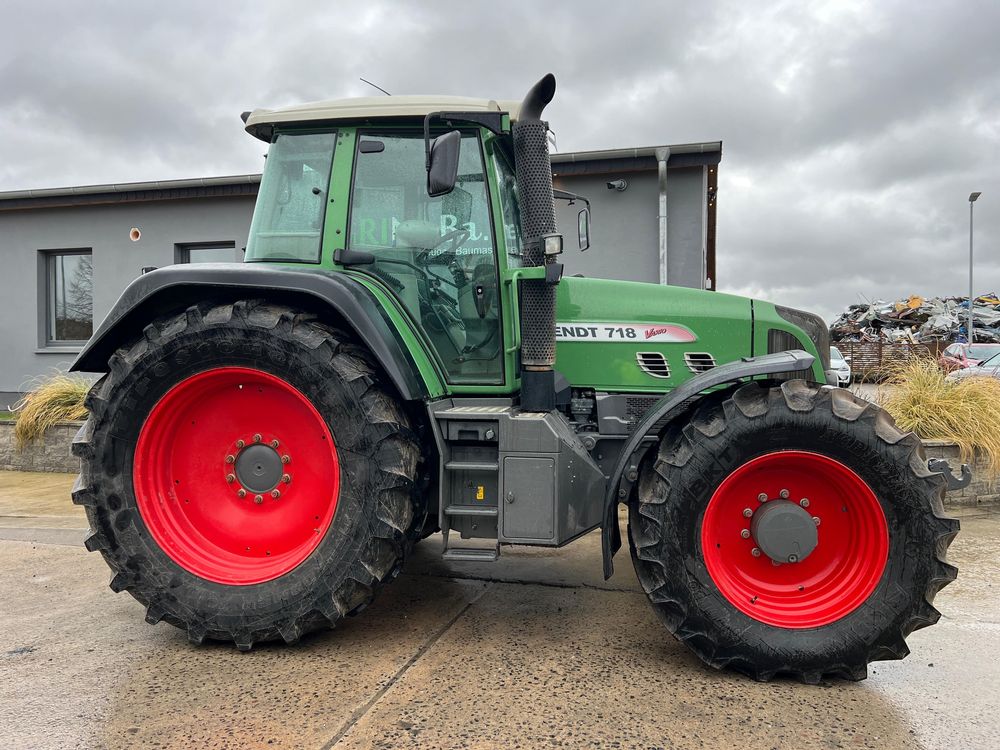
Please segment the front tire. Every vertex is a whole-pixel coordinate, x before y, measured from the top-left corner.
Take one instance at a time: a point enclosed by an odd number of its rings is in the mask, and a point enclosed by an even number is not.
[[[901,433],[883,410],[841,390],[791,380],[771,389],[752,382],[725,396],[707,396],[685,424],[672,424],[661,438],[658,452],[644,463],[629,515],[630,548],[638,577],[654,608],[669,630],[711,667],[736,669],[762,681],[783,673],[813,684],[826,675],[862,680],[871,661],[903,658],[908,652],[904,639],[915,629],[935,623],[940,615],[932,605],[935,593],[956,577],[956,569],[945,562],[945,551],[958,530],[958,521],[943,517],[944,479],[928,470],[921,443],[914,435]]]
[[[92,531],[85,546],[100,552],[113,571],[112,589],[126,590],[145,606],[147,622],[165,621],[185,630],[193,643],[206,639],[231,641],[244,651],[257,642],[279,639],[290,642],[366,607],[382,583],[395,577],[416,535],[413,527],[423,522],[422,501],[413,489],[420,449],[406,417],[364,351],[341,333],[294,309],[261,301],[242,301],[231,304],[201,304],[147,326],[142,336],[111,357],[108,374],[95,385],[86,400],[90,415],[73,446],[83,465],[72,499],[85,507]]]

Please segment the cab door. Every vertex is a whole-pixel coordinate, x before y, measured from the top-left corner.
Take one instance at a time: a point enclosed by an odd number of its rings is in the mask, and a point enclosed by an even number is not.
[[[462,134],[457,184],[450,194],[435,198],[428,197],[423,133],[410,131],[358,130],[347,242],[347,249],[372,254],[374,263],[355,266],[356,270],[373,275],[398,298],[423,334],[451,384],[503,384],[503,342],[499,305],[497,255],[493,234],[486,173],[479,137],[474,133]]]

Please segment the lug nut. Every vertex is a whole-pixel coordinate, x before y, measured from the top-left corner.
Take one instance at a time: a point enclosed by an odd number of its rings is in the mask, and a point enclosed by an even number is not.
[[[779,494],[782,499],[788,499],[790,495],[790,491],[786,489],[782,489]]]
[[[281,456],[281,463],[286,464],[290,463],[290,459],[291,460],[289,455],[286,454]]]
[[[790,554],[787,558],[788,563],[796,563],[798,560],[798,556],[794,554]]]
[[[241,498],[244,498],[247,494],[246,490],[241,488],[237,492],[237,496]]]
[[[236,447],[240,449],[242,449],[246,444],[244,440],[240,439],[236,441]]]
[[[751,551],[752,556],[756,558],[761,556],[761,552],[758,548],[754,547]]]
[[[743,516],[747,518],[748,518],[752,517],[753,513],[753,511],[749,508],[745,508],[743,511]]]
[[[236,478],[234,474],[231,473],[226,476],[226,479],[227,483],[232,483],[234,482]]]
[[[759,502],[763,503],[767,501],[768,497],[766,493],[762,492],[758,494],[757,498]]]
[[[816,526],[820,526],[821,520],[818,516],[814,516],[812,520]]]
[[[276,450],[279,446],[279,442],[277,439],[274,439],[270,442],[270,446]]]
[[[281,496],[280,490],[275,489],[271,491],[271,497],[275,499],[279,499]]]
[[[235,456],[231,455],[227,455],[225,458],[225,462],[228,464],[233,464],[235,461]]]
[[[747,539],[751,537],[751,533],[749,529],[743,529],[741,532],[741,536],[743,539]]]
[[[283,474],[281,481],[286,484],[290,483],[292,477],[288,474]]]
[[[263,496],[259,494],[258,494],[254,496],[254,500],[255,504],[259,504],[263,503]]]
[[[800,501],[800,506],[804,508],[805,508],[809,507],[810,503],[809,499],[807,498],[802,498]]]
[[[262,438],[261,434],[257,433],[253,435],[253,442],[257,443],[261,442]]]

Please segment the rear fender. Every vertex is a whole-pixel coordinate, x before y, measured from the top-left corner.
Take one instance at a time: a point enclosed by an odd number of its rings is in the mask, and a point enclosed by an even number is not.
[[[404,400],[419,400],[433,394],[440,384],[428,385],[421,376],[413,356],[386,311],[363,285],[343,274],[295,271],[269,264],[179,264],[143,274],[129,285],[71,367],[71,371],[107,372],[109,359],[116,349],[139,334],[154,317],[178,311],[205,299],[235,300],[252,296],[293,304],[320,315],[334,313],[369,349]]]
[[[688,380],[662,398],[647,411],[622,449],[614,469],[608,482],[602,527],[602,544],[605,580],[613,574],[613,556],[621,546],[621,533],[617,517],[618,505],[629,497],[638,478],[638,467],[644,455],[668,423],[685,412],[702,397],[705,390],[730,383],[735,383],[745,378],[795,371],[802,372],[806,378],[815,361],[814,356],[800,349],[755,357],[747,357],[715,367]]]

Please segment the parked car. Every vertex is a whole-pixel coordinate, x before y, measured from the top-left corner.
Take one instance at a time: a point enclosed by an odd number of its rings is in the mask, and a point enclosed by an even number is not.
[[[954,343],[945,348],[939,356],[939,364],[948,372],[958,369],[974,366],[1000,353],[1000,344],[976,344]]]
[[[1000,353],[999,353],[986,360],[975,365],[954,370],[946,378],[947,381],[954,382],[972,377],[992,377],[1000,379]]]
[[[830,347],[830,368],[837,371],[837,385],[841,387],[847,387],[852,382],[852,373],[849,359],[842,354],[837,347]]]

